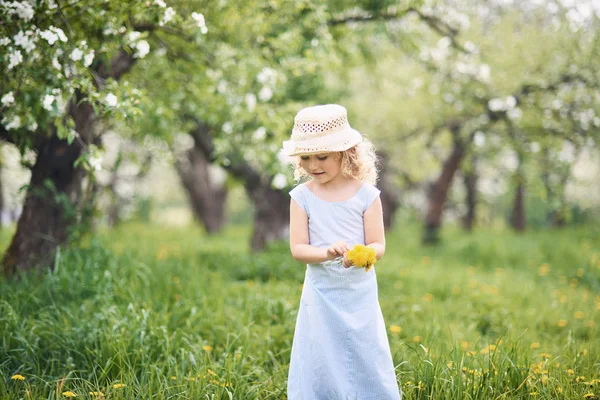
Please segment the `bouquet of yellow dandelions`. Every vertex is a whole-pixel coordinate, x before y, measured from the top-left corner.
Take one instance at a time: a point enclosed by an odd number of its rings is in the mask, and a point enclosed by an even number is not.
[[[348,251],[346,255],[349,261],[350,261],[357,267],[364,268],[367,273],[373,266],[377,260],[376,255],[375,249],[365,246],[366,245],[357,244],[349,251]]]

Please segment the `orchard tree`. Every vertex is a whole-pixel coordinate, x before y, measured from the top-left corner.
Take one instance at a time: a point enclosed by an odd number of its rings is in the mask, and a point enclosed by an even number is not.
[[[161,0],[116,2],[96,1],[66,3],[61,1],[48,0],[35,2],[0,2],[2,21],[0,25],[0,68],[5,77],[0,88],[0,138],[17,146],[23,152],[33,149],[37,156],[34,164],[25,202],[15,235],[3,258],[3,271],[5,275],[47,264],[56,250],[85,220],[87,205],[93,204],[90,191],[93,176],[88,173],[97,167],[102,130],[98,123],[106,118],[130,120],[139,114],[139,107],[144,101],[143,94],[125,82],[123,76],[151,51],[147,36],[189,36],[200,41],[206,28],[203,15],[195,12],[184,18]]]

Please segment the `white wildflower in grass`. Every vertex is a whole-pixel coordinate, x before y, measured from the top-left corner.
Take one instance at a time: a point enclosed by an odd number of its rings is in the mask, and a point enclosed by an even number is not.
[[[268,101],[272,98],[273,94],[273,92],[270,88],[266,87],[263,87],[259,92],[258,96],[260,100],[264,102]]]
[[[6,46],[11,43],[11,40],[8,38],[5,37],[0,39],[0,46]]]
[[[13,104],[15,101],[14,95],[12,91],[11,91],[7,93],[0,99],[0,103],[4,106],[7,106]]]
[[[137,41],[136,47],[137,51],[134,55],[139,58],[143,58],[148,54],[150,50],[150,46],[146,40],[142,40],[138,42]]]
[[[12,120],[10,121],[6,118],[7,117],[3,118],[2,123],[5,127],[6,131],[7,130],[17,129],[21,127],[21,118],[18,116],[14,116]]]
[[[489,65],[487,64],[482,64],[479,66],[478,77],[481,81],[485,82],[489,81],[491,74],[491,69]]]
[[[9,49],[12,50],[9,55],[9,63],[7,67],[9,71],[10,70],[14,68],[14,67],[18,65],[23,61],[23,57],[21,51],[19,50]]]
[[[81,49],[77,48],[74,48],[70,55],[71,60],[76,61],[77,61],[81,60],[83,56],[83,52]]]
[[[168,7],[165,11],[163,18],[159,23],[160,26],[162,26],[166,24],[172,20],[176,14],[176,12],[172,7]]]
[[[84,59],[83,63],[85,67],[89,67],[92,63],[94,59],[95,55],[95,52],[92,48],[84,57]]]
[[[256,96],[252,93],[249,93],[245,95],[245,101],[247,105],[247,107],[250,112],[254,111],[257,101],[257,100]]]
[[[42,103],[43,108],[49,111],[52,111],[53,109],[52,103],[53,104],[55,100],[55,96],[51,95],[45,95],[43,100]]]
[[[53,45],[59,38],[57,34],[56,33],[49,30],[45,30],[45,31],[40,32],[40,37],[41,37],[47,41],[50,45]]]
[[[104,100],[105,104],[111,107],[113,107],[117,106],[118,102],[118,100],[116,96],[114,94],[110,93],[106,95]]]
[[[272,184],[275,188],[280,190],[287,186],[288,182],[288,181],[285,175],[281,173],[277,173],[274,177],[272,181]]]
[[[202,34],[206,34],[208,30],[206,26],[205,18],[203,14],[201,13],[192,12],[191,17],[195,20],[197,25],[200,29]]]
[[[166,3],[162,0],[155,0],[154,3],[155,4],[163,8],[166,8]]]
[[[57,8],[57,5],[54,0],[46,0],[46,1],[48,5],[49,10],[52,10]]]

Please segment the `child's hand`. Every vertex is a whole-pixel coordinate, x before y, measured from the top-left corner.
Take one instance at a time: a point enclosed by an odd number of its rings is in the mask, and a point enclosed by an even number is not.
[[[346,242],[342,241],[338,241],[331,245],[327,250],[327,256],[328,260],[332,260],[340,256],[345,256],[346,252],[350,250],[350,248]]]
[[[343,264],[345,268],[348,268],[353,265],[353,261],[348,258],[347,253],[344,253],[343,260]]]

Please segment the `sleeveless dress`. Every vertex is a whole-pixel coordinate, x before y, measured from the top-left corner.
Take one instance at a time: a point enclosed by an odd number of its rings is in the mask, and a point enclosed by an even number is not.
[[[366,273],[364,268],[344,267],[340,260],[307,265],[293,341],[287,390],[289,400],[399,400],[401,397],[397,382],[384,322],[379,302],[375,268]],[[340,202],[328,202],[317,197],[303,184],[299,185],[290,192],[291,197],[308,214],[309,244],[324,249],[339,240],[343,240],[351,247],[357,244],[365,244],[363,214],[379,195],[380,190],[364,182],[358,192],[350,199]]]

